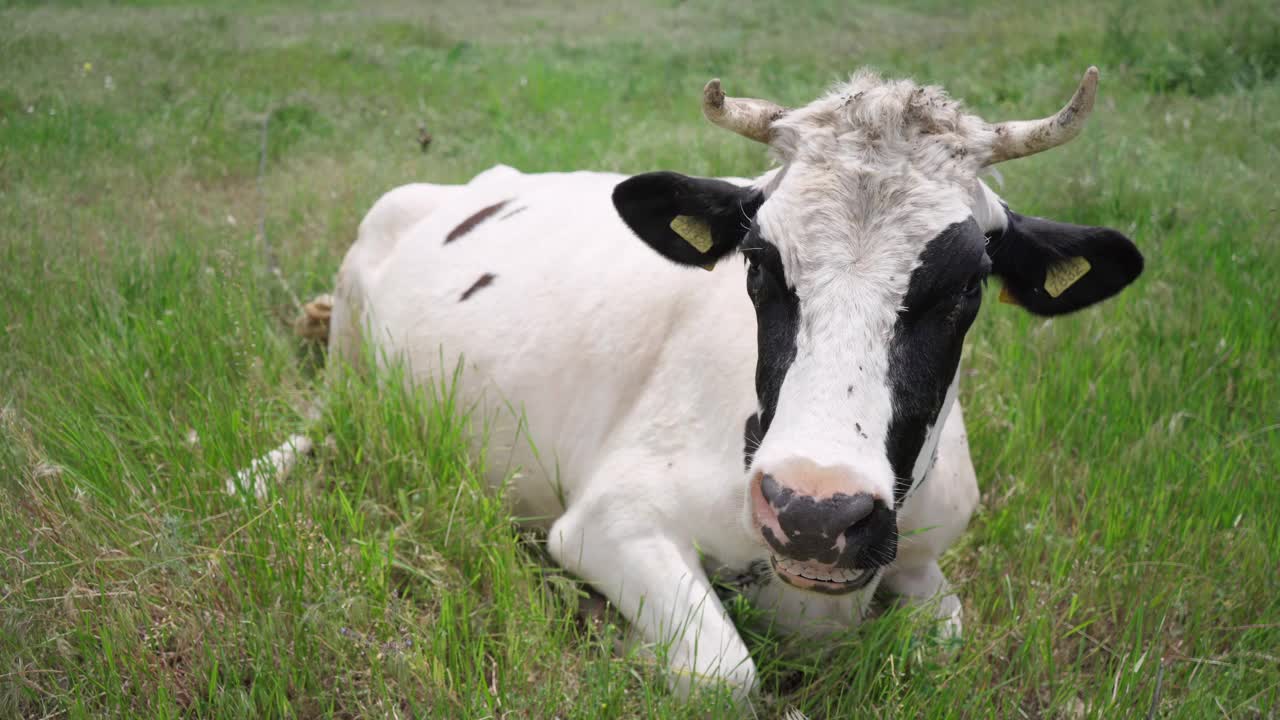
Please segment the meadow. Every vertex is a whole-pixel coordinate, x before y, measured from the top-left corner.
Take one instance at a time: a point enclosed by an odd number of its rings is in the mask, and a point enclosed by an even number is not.
[[[940,652],[917,613],[897,610],[831,641],[822,653],[753,628],[751,607],[733,604],[762,670],[761,718],[795,706],[814,718],[1274,718],[1280,716],[1280,245],[1280,6],[1266,0],[1041,3],[604,0],[571,10],[549,0],[364,3],[2,2],[0,21],[0,717],[369,717],[520,718],[741,717],[716,694],[679,701],[645,657],[613,653],[622,628],[578,616],[583,586],[554,567],[479,478],[485,459],[468,458],[448,387],[420,395],[391,391],[379,379],[353,378],[331,401],[318,453],[264,499],[223,492],[226,477],[307,424],[301,413],[322,379],[319,356],[290,332],[296,301],[326,291],[363,214],[383,191],[410,181],[459,182],[500,161],[528,172],[580,168],[748,176],[768,168],[761,147],[706,124],[697,105],[704,81],[721,76],[728,92],[800,105],[861,65],[943,86],[988,120],[1040,117],[1058,109],[1091,63],[1103,73],[1098,108],[1082,136],[1067,147],[1001,166],[996,187],[1019,212],[1122,229],[1147,255],[1145,276],[1114,301],[1048,322],[988,299],[966,345],[962,391],[983,501],[966,537],[941,562],[965,604],[965,641],[952,653]]]

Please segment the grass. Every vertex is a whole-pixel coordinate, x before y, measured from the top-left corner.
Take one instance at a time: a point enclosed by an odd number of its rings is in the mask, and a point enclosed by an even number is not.
[[[352,378],[328,411],[334,440],[265,502],[221,492],[227,475],[302,426],[299,409],[316,390],[316,360],[290,335],[291,301],[271,275],[255,230],[262,217],[286,277],[301,295],[325,291],[362,214],[385,189],[410,181],[458,182],[499,161],[530,171],[578,168],[747,175],[766,167],[759,148],[703,123],[696,104],[703,81],[721,75],[729,91],[800,104],[862,63],[944,85],[990,120],[1046,114],[1059,106],[1089,63],[1103,68],[1101,105],[1084,136],[1067,148],[1002,167],[1004,197],[1022,212],[1121,228],[1147,253],[1148,271],[1135,287],[1103,307],[1048,323],[989,302],[968,340],[963,397],[984,500],[967,536],[942,562],[965,602],[966,641],[949,661],[928,644],[921,617],[897,611],[831,642],[824,655],[751,630],[771,716],[790,703],[817,717],[1278,717],[1280,702],[1280,335],[1275,167],[1280,166],[1280,14],[1272,2],[1145,0],[1121,6],[1090,0],[1058,8],[1000,3],[601,2],[570,14],[545,3],[472,1],[427,4],[19,3],[0,5],[0,531],[0,717],[104,716],[736,717],[716,696],[677,702],[649,663],[611,651],[619,629],[577,619],[578,584],[549,565],[480,481],[483,460],[468,458],[447,383],[429,397],[388,390],[384,379]],[[266,115],[272,126],[264,183],[257,189],[259,136]],[[436,138],[425,155],[414,142],[421,124]]]

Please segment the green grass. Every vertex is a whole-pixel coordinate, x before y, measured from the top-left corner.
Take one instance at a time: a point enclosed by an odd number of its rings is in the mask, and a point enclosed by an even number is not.
[[[862,63],[944,86],[990,120],[1051,113],[1090,63],[1102,67],[1102,98],[1088,131],[1069,147],[1002,167],[1004,195],[1019,211],[1123,229],[1147,254],[1147,272],[1134,288],[1101,308],[1047,323],[990,301],[969,337],[963,395],[984,500],[967,536],[942,562],[965,603],[966,640],[950,660],[929,644],[922,617],[897,611],[831,642],[826,655],[751,631],[772,716],[790,703],[817,717],[1166,717],[1278,717],[1280,702],[1280,357],[1276,168],[1280,166],[1280,11],[1272,2],[1084,2],[1058,7],[939,3],[599,2],[580,12],[474,0],[444,3],[315,4],[17,3],[0,7],[0,586],[0,717],[97,716],[737,717],[714,697],[675,701],[650,663],[612,652],[619,629],[577,619],[578,585],[551,566],[481,483],[482,464],[468,457],[447,385],[430,398],[405,394],[374,378],[352,378],[331,401],[329,430],[336,439],[264,502],[222,493],[226,476],[304,425],[299,410],[317,389],[315,359],[290,335],[291,301],[271,276],[255,231],[262,215],[288,281],[303,295],[325,291],[363,213],[384,190],[409,181],[458,182],[499,161],[530,171],[581,168],[743,175],[766,167],[760,148],[702,122],[697,103],[703,81],[720,75],[729,91],[801,104]],[[260,126],[270,112],[272,138],[262,193],[256,189]],[[425,155],[414,142],[421,123],[436,137]]]

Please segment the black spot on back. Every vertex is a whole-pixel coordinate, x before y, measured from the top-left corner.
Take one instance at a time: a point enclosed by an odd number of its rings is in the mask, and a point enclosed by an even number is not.
[[[507,199],[486,207],[474,213],[449,232],[445,239],[444,244],[450,243],[460,238],[470,232],[477,226],[501,210],[511,199]]]
[[[479,290],[490,285],[496,279],[496,275],[489,273],[484,273],[465,291],[460,295],[459,302],[466,301],[472,295]]]

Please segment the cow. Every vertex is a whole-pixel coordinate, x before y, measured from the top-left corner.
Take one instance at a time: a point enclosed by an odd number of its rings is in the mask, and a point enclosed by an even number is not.
[[[754,662],[717,593],[715,578],[729,578],[782,631],[815,638],[850,627],[868,615],[875,593],[931,608],[946,638],[961,632],[961,607],[937,561],[964,530],[980,498],[957,393],[962,345],[992,275],[1002,284],[1002,298],[1040,317],[1067,314],[1111,297],[1140,276],[1144,258],[1128,238],[1112,229],[1074,225],[1015,213],[979,176],[986,167],[1065,144],[1079,133],[1094,104],[1099,72],[1091,66],[1065,108],[1043,119],[989,123],[967,112],[941,89],[861,71],[802,108],[725,95],[718,79],[705,86],[701,109],[713,124],[769,146],[775,166],[756,178],[707,179],[666,171],[627,176],[600,172],[527,174],[498,165],[462,185],[410,184],[385,193],[365,216],[338,273],[334,297],[322,307],[331,365],[405,363],[413,386],[439,382],[461,366],[458,393],[485,431],[491,483],[508,491],[513,512],[544,531],[550,557],[604,595],[647,643],[665,646],[670,682],[678,693],[722,682],[742,698],[757,684]],[[297,436],[255,464],[237,485],[264,470],[282,475],[311,442]]]

